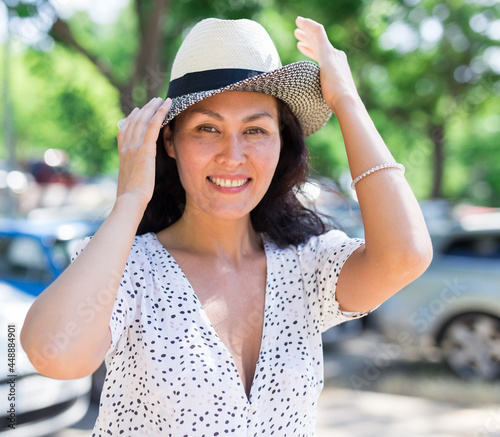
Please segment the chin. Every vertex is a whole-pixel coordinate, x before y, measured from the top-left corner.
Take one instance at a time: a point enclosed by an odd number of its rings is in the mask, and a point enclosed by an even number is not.
[[[240,220],[245,219],[250,217],[250,212],[252,211],[244,211],[246,212],[240,211],[225,211],[219,210],[209,214],[212,216],[217,219],[222,220],[232,221],[235,220]]]
[[[257,205],[239,205],[224,203],[217,203],[219,204],[214,204],[203,210],[211,216],[219,220],[239,220],[249,218],[251,212],[255,207]]]
[[[246,201],[245,200],[237,202],[233,201],[234,202],[217,199],[218,200],[206,201],[209,199],[198,199],[187,203],[193,211],[198,211],[198,213],[205,214],[217,220],[240,220],[248,218],[249,219],[252,210],[257,206],[261,199],[257,200],[256,198]]]

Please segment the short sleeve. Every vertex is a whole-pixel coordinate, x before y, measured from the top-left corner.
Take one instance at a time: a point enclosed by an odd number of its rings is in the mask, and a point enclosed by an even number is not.
[[[350,255],[364,244],[364,239],[352,238],[348,237],[343,231],[333,230],[322,235],[313,237],[304,245],[300,247],[299,254],[302,273],[311,311],[315,312],[314,319],[318,321],[323,332],[335,325],[364,316],[369,313],[350,313],[341,311],[335,295],[337,283],[341,270]]]
[[[107,356],[115,349],[117,344],[126,331],[127,327],[131,325],[135,317],[140,296],[139,291],[143,289],[144,276],[141,270],[136,267],[138,264],[135,259],[137,251],[133,247],[122,275],[118,291],[115,300],[109,324],[112,339],[110,347],[106,355]],[[79,242],[74,248],[72,256],[72,262],[80,255],[91,240],[92,237],[87,237]],[[89,315],[92,308],[89,304]]]
[[[92,237],[86,237],[81,240],[76,244],[72,250],[71,261],[72,262],[81,254],[90,241],[91,241]]]

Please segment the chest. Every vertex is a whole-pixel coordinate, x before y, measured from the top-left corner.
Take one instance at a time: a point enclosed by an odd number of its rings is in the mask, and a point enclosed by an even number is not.
[[[265,254],[239,268],[221,263],[199,262],[190,260],[181,264],[182,269],[193,289],[205,313],[219,338],[228,350],[233,359],[241,378],[247,394],[249,394],[261,345],[264,316],[266,289],[266,259]]]

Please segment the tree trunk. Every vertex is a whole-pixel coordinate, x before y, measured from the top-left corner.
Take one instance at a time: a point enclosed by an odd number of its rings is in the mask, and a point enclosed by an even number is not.
[[[135,62],[135,69],[126,86],[121,89],[121,108],[124,114],[128,115],[135,106],[140,106],[144,104],[154,97],[158,97],[159,91],[168,73],[163,71],[160,61],[160,49],[162,42],[162,28],[163,18],[170,8],[170,0],[154,0],[150,7],[146,8],[136,0],[136,10],[138,15],[140,43]]]
[[[7,171],[18,170],[18,165],[15,148],[13,111],[10,91],[11,89],[10,79],[11,67],[11,39],[7,25],[7,37],[4,46],[3,75],[3,102],[4,112],[3,117],[4,137],[5,145],[7,149]],[[2,212],[11,215],[16,216],[19,210],[19,206],[11,189],[5,190],[5,211]]]
[[[139,46],[135,62],[134,70],[126,83],[120,83],[115,77],[112,71],[98,62],[98,58],[83,47],[75,38],[66,22],[58,17],[51,30],[51,34],[64,43],[72,47],[83,55],[94,64],[109,81],[114,86],[120,91],[120,105],[124,114],[128,115],[135,106],[141,106],[152,98],[157,96],[168,74],[160,63],[160,50],[162,42],[162,25],[164,16],[168,14],[171,4],[170,0],[153,0],[149,7],[144,7],[144,4],[136,0],[139,26]]]
[[[435,124],[431,123],[429,127],[429,136],[433,144],[433,155],[434,159],[432,192],[431,193],[431,198],[443,198],[443,184],[444,162],[445,157],[444,144],[444,124]]]

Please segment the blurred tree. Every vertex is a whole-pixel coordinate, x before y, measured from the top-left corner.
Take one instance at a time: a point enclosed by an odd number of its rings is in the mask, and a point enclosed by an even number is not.
[[[447,137],[454,117],[460,116],[464,122],[488,100],[498,99],[498,94],[494,90],[493,83],[499,79],[500,69],[498,63],[490,62],[491,50],[497,49],[500,36],[500,10],[498,2],[453,0],[439,2],[408,0],[404,2],[380,0],[365,4],[361,12],[365,32],[378,42],[370,52],[370,72],[365,76],[369,82],[371,74],[386,76],[388,92],[380,93],[375,86],[367,86],[370,104],[382,108],[394,120],[407,126],[414,123],[416,118],[432,144],[433,183],[430,197],[443,197],[445,160],[451,156],[447,149]]]
[[[51,91],[53,102],[61,102],[63,108],[57,122],[72,126],[87,126],[72,133],[87,136],[84,142],[96,144],[95,151],[103,151],[103,157],[82,154],[87,158],[94,157],[92,172],[109,164],[112,149],[109,138],[116,133],[116,112],[104,106],[116,98],[124,115],[154,96],[165,95],[173,56],[187,30],[199,19],[209,16],[228,18],[255,18],[264,25],[276,42],[284,64],[302,59],[293,39],[294,20],[297,15],[309,16],[323,23],[334,45],[347,53],[359,89],[365,103],[396,158],[407,166],[407,176],[419,195],[466,197],[486,203],[500,202],[498,167],[488,158],[495,145],[499,128],[497,123],[500,63],[500,2],[496,0],[447,0],[442,2],[429,0],[344,0],[328,3],[318,0],[185,0],[174,2],[170,0],[137,0],[130,2],[111,25],[96,24],[88,14],[82,12],[67,16],[57,10],[58,1],[39,0],[33,3],[10,0],[6,3],[19,20],[37,20],[37,28],[45,29],[46,37],[31,45],[44,52],[45,62],[30,54],[35,69],[61,63],[57,57],[71,57],[78,80],[83,80],[76,70],[83,70],[97,84],[97,76],[80,59],[87,59],[115,91],[100,89],[103,97],[97,106],[90,99],[92,85],[81,87],[62,74],[63,68],[56,68],[61,83]],[[326,128],[308,139],[315,170],[321,174],[338,177],[347,166],[338,125],[332,121]],[[84,101],[79,109],[70,109]],[[105,125],[94,131],[92,126]],[[105,154],[105,143],[111,151]]]
[[[347,53],[360,93],[386,139],[401,141],[401,145],[388,141],[390,147],[411,171],[420,166],[419,176],[430,177],[432,183],[425,188],[431,197],[442,197],[446,195],[467,195],[467,183],[462,180],[454,180],[452,172],[447,179],[444,173],[446,160],[455,152],[455,148],[447,149],[451,131],[458,117],[464,124],[488,102],[499,99],[500,49],[500,2],[493,0],[404,0],[343,1],[327,4],[319,0],[276,0],[277,11],[263,11],[273,17],[268,23],[292,22],[296,15],[306,15],[323,23],[334,45]],[[483,165],[481,173],[487,181],[499,179],[493,165]],[[499,202],[499,190],[488,190],[493,195],[487,200]],[[497,130],[490,130],[489,141],[494,144]],[[461,162],[470,167],[473,160]],[[471,143],[464,150],[475,150]],[[457,166],[448,166],[450,171]],[[477,171],[470,168],[471,174]],[[320,150],[327,148],[322,144]],[[486,117],[486,111],[480,111]]]
[[[136,106],[141,106],[153,97],[166,94],[171,63],[182,38],[183,32],[200,19],[209,16],[224,16],[230,18],[249,17],[258,6],[258,2],[251,0],[241,0],[208,2],[201,0],[186,0],[174,3],[169,0],[134,0],[122,13],[119,20],[111,26],[99,26],[84,12],[74,13],[64,20],[60,15],[57,1],[40,0],[36,2],[26,1],[4,1],[9,10],[10,26],[18,33],[18,37],[32,47],[26,57],[31,70],[39,79],[43,77],[55,85],[55,89],[45,90],[44,105],[54,109],[58,114],[58,138],[48,147],[60,147],[68,150],[71,154],[88,173],[93,174],[108,169],[116,130],[116,121],[120,118],[102,117],[100,105],[90,101],[89,89],[80,86],[88,80],[79,83],[68,83],[69,78],[74,79],[76,74],[66,78],[59,77],[62,71],[55,67],[65,63],[57,57],[71,57],[75,70],[84,68],[91,79],[96,77],[74,54],[78,54],[90,62],[118,93],[122,114],[127,114]],[[66,129],[80,137],[70,139],[63,133]],[[28,135],[21,135],[18,144],[29,142]],[[34,31],[27,31],[32,26]]]
[[[103,44],[99,34],[98,26],[83,14],[76,14],[68,19],[64,19],[59,16],[56,7],[57,3],[46,0],[40,0],[35,3],[27,3],[17,2],[16,6],[9,6],[19,16],[53,21],[47,29],[48,35],[52,36],[55,41],[69,47],[82,55],[95,65],[100,72],[120,93],[120,107],[126,115],[137,105],[141,105],[163,92],[166,87],[173,57],[182,37],[183,32],[200,19],[209,16],[224,16],[228,18],[242,18],[251,16],[258,6],[257,0],[241,0],[208,2],[203,0],[184,0],[180,3],[169,0],[132,0],[128,12],[133,11],[134,18],[127,17],[124,29],[120,20],[116,26],[115,41],[120,40],[123,51],[119,51],[109,45]]]
[[[96,70],[94,66],[88,63],[77,54],[57,45],[51,52],[41,52],[30,49],[19,52],[12,56],[11,71],[11,88],[13,105],[13,129],[16,134],[15,146],[18,159],[23,162],[42,159],[44,151],[50,148],[62,149],[67,151],[71,157],[72,168],[79,173],[93,174],[114,169],[117,163],[115,156],[116,132],[116,122],[122,115],[117,103],[119,98],[118,94]]]

